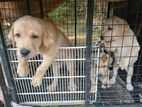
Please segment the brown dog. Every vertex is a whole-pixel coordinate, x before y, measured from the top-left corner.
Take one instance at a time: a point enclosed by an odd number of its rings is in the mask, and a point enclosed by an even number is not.
[[[138,52],[140,48],[135,35],[133,31],[130,28],[130,27],[126,21],[116,16],[114,16],[106,20],[103,24],[104,28],[102,32],[102,40],[105,42],[106,46],[106,50],[114,52],[115,60],[114,65],[113,76],[110,81],[111,84],[114,84],[116,80],[117,72],[118,68],[122,69],[121,70],[125,69],[128,73],[127,75],[127,79],[126,84],[127,82],[126,88],[131,91],[132,89],[133,91],[133,87],[131,83],[131,79],[133,74],[133,65],[135,61],[136,61],[138,56]]]
[[[29,16],[24,16],[18,19],[14,22],[8,35],[9,39],[11,39],[13,43],[14,44],[15,44],[17,48],[18,64],[17,73],[22,77],[26,76],[29,74],[29,70],[28,65],[27,58],[33,57],[39,53],[41,53],[43,57],[43,61],[39,67],[37,68],[36,73],[32,78],[32,84],[34,87],[39,86],[41,85],[43,76],[45,75],[46,71],[52,63],[57,56],[58,54],[58,48],[62,46],[62,47],[67,46],[71,46],[70,42],[69,41],[64,35],[52,22],[46,21],[43,20],[35,17]],[[75,70],[72,62],[70,61],[69,60],[67,64],[66,62],[69,72],[69,76],[73,76]],[[48,90],[51,91],[55,90],[58,83],[58,78],[55,78],[51,85],[49,87],[48,85]],[[73,78],[70,78],[69,81],[70,82],[68,87],[70,91],[71,90],[76,90],[76,86]],[[55,77],[59,74],[56,68],[59,68],[59,65],[55,64],[53,64],[53,73]],[[66,56],[70,57],[69,55]]]

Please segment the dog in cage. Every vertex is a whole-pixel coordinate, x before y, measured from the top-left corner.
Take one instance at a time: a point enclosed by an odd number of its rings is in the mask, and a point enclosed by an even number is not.
[[[32,82],[31,82],[34,87],[39,86],[41,85],[42,81],[42,79],[46,73],[46,71],[58,55],[58,48],[60,47],[71,46],[71,44],[67,38],[65,36],[53,23],[53,22],[43,20],[36,17],[34,17],[26,15],[26,16],[21,17],[15,21],[12,25],[11,29],[8,35],[8,37],[17,48],[18,63],[17,72],[20,77],[24,77],[28,75],[30,70],[29,71],[28,64],[28,58],[34,57],[35,56],[39,53],[42,55],[43,59],[42,63],[41,64],[37,69],[35,74],[32,78]],[[66,64],[69,72],[69,76],[73,76],[75,71],[75,68],[73,62],[69,61]],[[48,91],[55,91],[56,88],[58,84],[58,78],[55,78],[54,79],[51,85],[48,86]],[[73,78],[69,78],[69,82],[68,89],[71,90],[76,90],[76,86]],[[53,71],[53,75],[56,77],[57,77],[59,73],[57,70],[61,68],[60,67],[59,64],[54,64],[52,65]],[[67,55],[69,59],[70,59],[70,55]]]
[[[114,84],[116,81],[117,71],[119,67],[122,71],[123,70],[125,69],[127,72],[126,84],[126,88],[130,91],[134,90],[132,85],[131,80],[133,73],[133,65],[136,61],[138,57],[138,54],[140,47],[138,43],[137,39],[134,33],[131,29],[127,22],[119,17],[117,16],[113,16],[104,21],[103,26],[102,34],[101,37],[101,41],[105,43],[106,50],[109,51],[114,52],[115,59],[113,67],[113,75],[111,79],[110,80],[110,84]]]
[[[100,46],[99,53],[97,49],[97,52],[92,52],[93,57],[94,55],[95,54],[99,54],[99,56],[97,55],[94,56],[98,56],[97,58],[99,59],[98,62],[92,63],[93,66],[97,67],[96,65],[98,65],[98,75],[99,73],[98,78],[101,82],[101,87],[104,89],[108,88],[109,86],[110,88],[109,80],[110,82],[110,75],[112,68],[112,67],[114,63],[114,57],[113,53],[109,53],[105,50],[103,46]],[[97,90],[96,89],[96,84],[97,86],[96,77],[97,75],[95,74],[97,74],[95,70],[94,71],[94,67],[91,67],[91,91]]]

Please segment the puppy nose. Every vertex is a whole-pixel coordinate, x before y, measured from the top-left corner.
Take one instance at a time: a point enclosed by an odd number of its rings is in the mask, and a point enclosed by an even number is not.
[[[26,49],[22,49],[21,51],[20,49],[20,53],[24,56],[27,56],[30,52],[30,51]]]

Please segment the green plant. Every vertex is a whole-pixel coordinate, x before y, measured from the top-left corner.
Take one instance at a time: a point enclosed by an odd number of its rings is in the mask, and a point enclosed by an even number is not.
[[[69,9],[68,5],[67,7],[65,2],[64,4],[52,12],[51,15],[54,20],[60,20],[64,17],[62,16],[67,16]]]

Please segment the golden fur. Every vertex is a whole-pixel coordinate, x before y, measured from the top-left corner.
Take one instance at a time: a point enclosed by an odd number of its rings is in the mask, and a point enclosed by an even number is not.
[[[133,65],[135,61],[136,61],[138,56],[138,52],[140,48],[135,35],[133,31],[130,28],[130,27],[126,21],[116,16],[114,16],[106,20],[103,24],[104,28],[102,32],[102,36],[104,43],[105,41],[106,49],[109,51],[113,51],[115,56],[115,61],[114,65],[113,76],[110,81],[110,84],[114,84],[116,80],[117,72],[118,68],[122,69],[121,70],[125,69],[126,70],[128,74],[127,73],[127,77],[126,84],[127,82],[126,88],[129,90],[133,90],[133,87],[131,83],[131,78],[133,74]]]
[[[34,57],[36,54],[41,53],[43,57],[43,61],[39,67],[37,69],[35,74],[32,78],[32,85],[36,87],[41,85],[43,76],[45,75],[46,71],[57,56],[58,54],[58,48],[62,46],[71,46],[70,42],[69,41],[65,36],[52,22],[46,21],[43,20],[35,17],[29,16],[24,16],[18,19],[14,22],[8,35],[9,39],[11,39],[14,45],[16,45],[17,49],[18,63],[17,73],[22,77],[26,76],[29,74],[29,70],[28,65],[27,58],[32,57]],[[73,63],[69,61],[70,62],[66,63],[69,71],[69,76],[73,76],[74,74],[74,68]],[[55,90],[58,83],[58,79],[56,77],[50,86],[48,86],[48,90],[51,91]],[[76,85],[74,84],[74,80],[75,79],[71,78],[69,80],[69,90],[74,90],[76,89]],[[57,66],[59,69],[59,66],[55,64],[53,66],[53,73],[55,77],[58,76],[58,72],[60,72],[55,69]],[[27,51],[28,49],[29,53],[28,54],[23,56],[23,54],[21,54],[21,50]],[[70,57],[69,54],[68,57]]]

